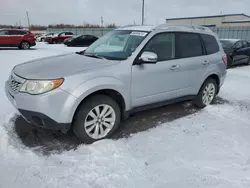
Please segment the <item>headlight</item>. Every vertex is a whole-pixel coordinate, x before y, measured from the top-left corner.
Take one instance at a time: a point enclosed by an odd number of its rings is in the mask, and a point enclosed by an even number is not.
[[[40,94],[42,94],[50,91],[59,87],[63,83],[64,79],[57,79],[55,80],[27,80],[22,86],[20,90],[20,92],[23,92],[35,95]]]

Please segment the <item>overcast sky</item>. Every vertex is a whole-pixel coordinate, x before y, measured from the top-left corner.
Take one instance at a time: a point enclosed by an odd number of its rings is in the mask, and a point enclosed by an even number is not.
[[[103,16],[104,24],[115,23],[118,25],[134,24],[132,23],[141,24],[141,4],[142,0],[0,0],[0,24],[14,24],[20,21],[23,25],[27,25],[26,10],[29,12],[31,23],[45,25],[58,23],[79,24],[88,23],[101,24],[101,16]],[[250,14],[250,0],[145,0],[145,24],[159,24],[164,22],[166,18],[178,17],[195,16],[212,15],[216,14],[241,13]]]

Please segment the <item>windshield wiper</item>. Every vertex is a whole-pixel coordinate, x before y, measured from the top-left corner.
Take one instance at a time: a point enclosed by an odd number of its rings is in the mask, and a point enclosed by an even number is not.
[[[103,57],[96,54],[84,54],[82,55],[95,58],[102,59],[107,59]]]

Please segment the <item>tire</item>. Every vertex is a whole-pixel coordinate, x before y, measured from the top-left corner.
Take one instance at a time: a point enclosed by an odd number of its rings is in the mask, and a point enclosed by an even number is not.
[[[233,58],[229,56],[228,55],[227,62],[227,69],[231,68],[233,64]]]
[[[76,135],[83,143],[90,144],[94,142],[102,139],[109,138],[115,131],[118,127],[120,123],[121,119],[121,111],[119,106],[116,101],[109,97],[105,95],[94,95],[83,102],[79,107],[74,118],[73,125],[73,130]],[[97,116],[96,108],[98,107],[100,116]],[[105,119],[105,114],[107,114]],[[98,133],[99,134],[95,134],[95,132]],[[105,111],[106,109],[106,113],[104,113]],[[110,125],[108,129],[108,125]],[[103,117],[102,112],[104,115]]]
[[[45,42],[45,39],[43,38],[41,38],[40,42]]]
[[[57,44],[57,42],[58,41],[54,40],[53,39],[52,44]]]
[[[204,108],[210,104],[214,102],[216,96],[218,91],[218,86],[215,80],[211,78],[208,78],[204,83],[201,88],[197,96],[194,100],[193,102],[196,107],[200,108]],[[210,95],[205,94],[206,92],[207,89],[209,89],[210,93]],[[205,95],[208,97],[206,98],[205,99]],[[210,90],[209,88],[210,86]],[[212,97],[209,97],[210,96]]]
[[[24,41],[20,43],[19,49],[21,49],[25,50],[30,49],[30,43],[26,41]]]

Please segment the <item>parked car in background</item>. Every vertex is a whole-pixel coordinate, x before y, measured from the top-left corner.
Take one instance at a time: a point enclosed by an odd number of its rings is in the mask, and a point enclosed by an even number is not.
[[[40,42],[45,42],[45,39],[48,37],[52,37],[56,34],[54,33],[46,33],[48,34],[44,34],[36,38],[37,41]]]
[[[227,55],[228,61],[228,68],[229,68],[234,65],[244,64],[249,65],[250,63],[250,43],[247,41],[239,39],[221,39],[220,41],[222,44],[224,50]]]
[[[36,40],[34,34],[27,30],[17,29],[0,29],[0,47],[17,47],[20,49],[29,49],[31,46],[35,46],[36,44]]]
[[[50,44],[58,44],[63,43],[65,39],[72,38],[74,34],[71,32],[62,32],[57,35],[51,36],[46,38],[46,42],[48,42]]]
[[[82,36],[78,36],[67,39],[64,42],[64,44],[68,46],[80,47],[84,47],[89,46],[98,39],[96,36],[90,35],[80,35]]]
[[[197,107],[204,108],[213,102],[225,80],[227,58],[217,36],[208,28],[199,26],[175,25],[164,25],[156,26],[126,26],[114,30],[99,39],[82,52],[72,53],[33,61],[15,66],[11,72],[10,76],[5,85],[6,94],[11,103],[15,106],[25,119],[37,126],[49,129],[59,130],[66,132],[71,128],[83,142],[89,143],[109,137],[118,129],[121,120],[138,111],[186,100],[192,100]]]

